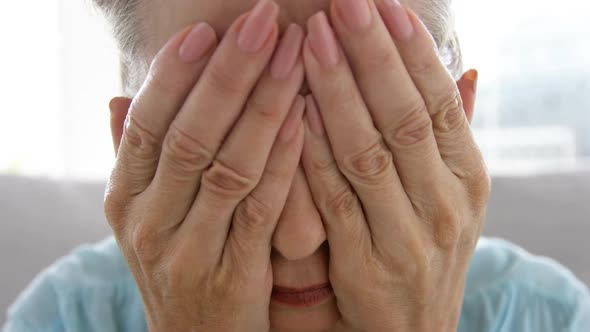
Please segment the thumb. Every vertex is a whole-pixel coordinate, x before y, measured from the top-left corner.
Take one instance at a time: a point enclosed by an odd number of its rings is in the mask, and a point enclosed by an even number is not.
[[[459,81],[457,81],[457,86],[459,90],[462,100],[463,100],[464,110],[469,121],[470,124],[473,120],[474,114],[475,102],[477,89],[478,71],[475,69],[471,69],[463,74],[463,75]]]
[[[128,111],[132,101],[131,99],[124,97],[115,97],[109,102],[110,116],[110,123],[112,139],[115,152],[115,156],[117,156],[122,137],[123,132],[124,128],[124,124]]]

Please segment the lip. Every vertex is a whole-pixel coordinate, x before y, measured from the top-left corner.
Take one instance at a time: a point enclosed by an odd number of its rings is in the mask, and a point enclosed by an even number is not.
[[[323,284],[315,285],[310,287],[300,288],[293,288],[275,285],[273,287],[271,297],[276,302],[293,307],[311,307],[320,304],[335,295],[329,282]]]

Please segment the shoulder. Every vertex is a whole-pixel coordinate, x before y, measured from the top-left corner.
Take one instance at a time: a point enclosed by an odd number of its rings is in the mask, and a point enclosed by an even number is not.
[[[119,327],[136,322],[143,323],[143,306],[137,287],[114,237],[111,236],[98,243],[81,245],[59,259],[40,273],[18,297],[8,310],[5,332],[20,331],[36,331],[89,330],[117,331]],[[129,322],[124,325],[120,325],[123,317]],[[139,330],[137,325],[129,330]]]
[[[533,255],[521,248],[504,240],[497,239],[481,238],[471,261],[467,278],[460,331],[519,331],[523,332],[564,331],[572,332],[583,331],[590,331],[590,295],[587,287],[572,274],[568,269],[551,259]]]

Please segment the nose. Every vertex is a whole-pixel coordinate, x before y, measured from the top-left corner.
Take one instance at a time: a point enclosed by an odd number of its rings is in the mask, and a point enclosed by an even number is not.
[[[298,260],[309,256],[316,252],[317,250],[326,239],[326,235],[319,212],[315,206],[309,186],[301,165],[299,165],[292,183],[285,206],[281,215],[274,233],[272,243],[275,250],[287,260]]]

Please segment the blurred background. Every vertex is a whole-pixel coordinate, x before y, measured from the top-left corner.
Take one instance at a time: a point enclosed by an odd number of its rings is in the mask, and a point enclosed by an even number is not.
[[[465,59],[465,68],[477,68],[480,73],[478,101],[473,127],[492,174],[530,174],[590,168],[590,56],[590,2],[580,0],[527,0],[511,1],[455,0],[456,22]],[[31,10],[31,2],[13,2],[0,12],[0,24],[5,51],[0,53],[2,106],[0,171],[4,173],[101,180],[106,178],[114,161],[114,156],[110,138],[108,100],[119,93],[117,51],[102,17],[92,10],[87,0],[35,1],[35,10]]]
[[[587,284],[590,280],[590,132],[590,2],[579,0],[493,0],[455,0],[456,23],[461,42],[466,69],[477,68],[480,74],[477,104],[473,129],[494,180],[485,234],[509,239],[536,254],[552,257],[570,268]],[[55,0],[15,1],[3,5],[0,14],[0,34],[3,45],[0,55],[0,96],[2,101],[0,128],[0,256],[4,272],[0,276],[0,313],[40,270],[81,243],[96,241],[109,235],[110,230],[102,215],[102,195],[105,183],[114,161],[109,124],[108,101],[120,91],[116,48],[105,22],[98,12],[91,9],[89,1]]]

